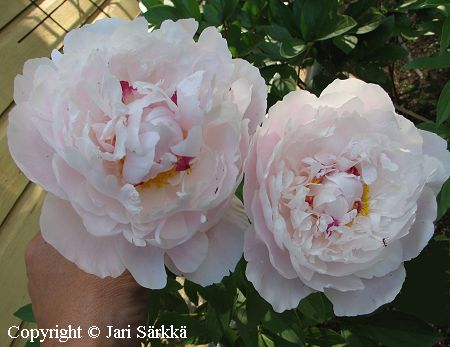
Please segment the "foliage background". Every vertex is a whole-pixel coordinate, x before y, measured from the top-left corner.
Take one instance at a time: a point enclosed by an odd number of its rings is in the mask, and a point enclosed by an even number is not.
[[[200,24],[198,33],[208,26],[216,26],[227,40],[232,56],[248,60],[258,67],[269,88],[268,107],[296,88],[306,89],[318,95],[334,78],[345,78],[352,75],[365,81],[379,84],[389,93],[399,113],[410,119],[420,128],[437,133],[448,141],[450,137],[450,0],[413,0],[407,1],[385,0],[290,0],[171,0],[141,0],[147,10],[143,15],[152,27],[158,27],[165,19],[195,18]],[[183,341],[151,341],[151,346],[219,343],[224,346],[301,346],[408,347],[449,346],[450,305],[448,284],[450,184],[448,180],[438,198],[439,214],[435,236],[418,258],[406,263],[407,277],[400,294],[394,301],[369,315],[352,318],[334,317],[331,303],[320,293],[313,294],[301,301],[297,309],[278,314],[261,298],[245,277],[245,260],[241,260],[235,272],[218,284],[204,288],[188,281],[178,281],[172,274],[165,289],[151,292],[148,325],[186,325],[189,338]],[[16,313],[23,320],[32,320],[31,307],[27,306]],[[241,186],[236,193],[242,199]]]

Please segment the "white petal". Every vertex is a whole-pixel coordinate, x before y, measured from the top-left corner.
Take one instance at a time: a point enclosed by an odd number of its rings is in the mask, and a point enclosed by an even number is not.
[[[248,226],[248,221],[243,209],[242,203],[236,198],[234,198],[229,209],[218,223],[206,232],[209,243],[208,253],[204,261],[195,272],[185,274],[186,278],[194,282],[204,286],[220,282],[222,278],[234,270],[243,253],[244,232]]]
[[[103,278],[108,276],[115,277],[119,276],[125,269],[115,247],[120,236],[95,237],[88,233],[85,229],[81,220],[72,207],[69,202],[60,199],[49,193],[45,199],[41,214],[40,225],[43,238],[60,252],[64,257],[73,262],[80,268],[86,272],[96,275]]]
[[[64,195],[57,185],[57,181],[52,169],[52,159],[55,154],[55,150],[45,143],[35,127],[30,120],[33,116],[33,111],[25,104],[20,104],[15,106],[9,115],[9,124],[7,130],[8,145],[11,155],[18,166],[30,180],[40,185],[46,190],[60,196]]]
[[[346,94],[358,97],[363,102],[365,110],[370,110],[377,109],[389,111],[394,111],[394,107],[388,94],[378,85],[364,82],[354,78],[348,78],[350,79],[342,80],[336,79],[322,91],[321,96],[332,93],[342,93],[344,90]]]
[[[418,256],[423,249],[434,234],[434,225],[433,223],[437,215],[437,209],[436,196],[430,188],[425,187],[417,202],[417,206],[416,219],[409,232],[406,236],[400,239],[403,247],[404,259],[406,261]]]
[[[208,237],[202,232],[197,232],[192,238],[178,246],[175,247],[167,251],[167,253],[173,262],[180,272],[184,273],[185,272],[189,273],[197,270],[206,257],[208,252]]]
[[[402,263],[398,269],[382,277],[374,277],[371,279],[363,279],[365,288],[361,290],[349,291],[342,292],[334,289],[325,288],[324,293],[333,304],[334,311],[337,316],[353,316],[371,313],[381,306],[392,301],[399,293],[406,276],[405,270]]]
[[[436,194],[440,191],[443,183],[448,179],[450,172],[450,153],[447,149],[447,142],[436,134],[427,131],[419,130],[419,131],[423,138],[423,153],[427,155],[427,160],[424,165],[425,168],[430,176],[428,178],[428,185],[433,189]]]
[[[297,307],[301,299],[307,296],[314,291],[310,288],[306,286],[297,278],[291,279],[287,279],[279,274],[277,270],[273,267],[269,259],[269,254],[266,245],[261,241],[257,239],[256,233],[252,230],[246,231],[244,253],[245,258],[248,262],[246,270],[247,279],[252,282],[255,288],[262,297],[272,305],[273,309],[277,312],[282,312]]]
[[[119,253],[122,261],[125,266],[130,272],[134,278],[141,286],[152,289],[160,289],[165,287],[167,281],[167,277],[164,264],[164,251],[160,248],[149,245],[142,247],[135,246],[123,238],[121,238],[118,247]]]

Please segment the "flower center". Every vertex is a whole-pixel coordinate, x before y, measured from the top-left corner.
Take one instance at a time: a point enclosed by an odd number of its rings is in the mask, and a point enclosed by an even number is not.
[[[368,216],[370,212],[370,187],[362,181],[361,176],[357,167],[353,166],[345,172],[329,167],[320,170],[306,185],[309,190],[304,199],[308,206],[307,211],[316,222],[320,230],[325,232],[328,237],[340,226],[352,226],[356,217],[361,216]]]
[[[103,138],[102,132],[107,127],[103,125],[97,132],[96,137],[101,136],[101,144],[107,155],[105,165],[110,171],[119,176],[125,181],[132,184],[137,188],[142,189],[150,187],[162,188],[168,184],[175,184],[180,181],[176,178],[182,173],[189,174],[191,170],[191,163],[194,157],[174,153],[172,148],[185,140],[189,135],[189,131],[181,127],[176,119],[172,101],[176,106],[178,101],[176,90],[169,99],[161,100],[161,90],[153,91],[144,89],[140,91],[127,81],[121,80],[120,84],[122,91],[121,99],[124,104],[128,105],[142,98],[147,97],[147,93],[160,93],[155,95],[155,101],[143,106],[142,113],[138,112],[127,114],[120,121],[124,124],[119,124],[120,134],[115,127],[108,138]],[[125,153],[119,160],[108,159],[117,151],[117,146],[121,146],[121,151]],[[123,141],[117,138],[122,135]]]

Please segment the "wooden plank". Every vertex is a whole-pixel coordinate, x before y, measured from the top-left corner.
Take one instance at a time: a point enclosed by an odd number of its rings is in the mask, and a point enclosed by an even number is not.
[[[28,182],[28,180],[18,168],[11,157],[8,149],[6,133],[7,123],[7,115],[5,115],[0,118],[0,161],[1,165],[0,184],[0,225],[1,225],[18,198],[25,188]]]
[[[27,244],[32,237],[36,234],[39,229],[39,221],[40,211],[45,193],[42,189],[35,185],[30,183],[22,194],[14,208],[0,228],[0,295],[1,299],[0,304],[0,341],[9,341],[7,334],[7,329],[12,325],[20,324],[20,320],[12,315],[19,308],[30,301],[27,292],[27,283],[24,259],[24,252]]]
[[[16,75],[22,72],[22,68],[25,61],[31,58],[44,56],[48,56],[50,51],[60,43],[65,31],[54,22],[47,19],[32,32],[29,32],[37,25],[45,19],[46,15],[37,7],[33,6],[16,19],[13,23],[0,32],[0,51],[2,52],[0,56],[0,114],[8,107],[12,100],[13,90],[13,82]],[[45,10],[51,12],[62,0],[46,0],[41,5]]]
[[[100,13],[95,19],[94,21],[98,19],[104,18],[107,16],[104,14],[106,13],[111,17],[127,19],[132,19],[136,17],[140,12],[139,5],[138,7],[139,1],[137,0],[112,0],[114,1],[109,1],[107,6],[105,6],[104,11],[105,13]]]
[[[18,14],[24,10],[29,6],[33,6],[30,0],[16,0],[12,1],[0,1],[0,28],[2,28],[13,20]]]
[[[35,6],[25,12],[20,16],[10,25],[0,32],[0,71],[1,80],[0,81],[0,115],[12,101],[13,91],[13,82],[16,75],[22,72],[23,65],[25,61],[31,58],[49,56],[52,49],[60,47],[67,30],[70,30],[78,26],[95,13],[102,0],[66,0],[45,0],[40,4],[39,9]]]

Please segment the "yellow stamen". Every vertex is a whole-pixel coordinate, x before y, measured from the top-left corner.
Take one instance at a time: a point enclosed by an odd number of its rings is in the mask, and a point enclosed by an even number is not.
[[[323,179],[314,177],[311,181],[312,184],[319,184],[323,181],[321,180]]]
[[[361,214],[364,216],[368,216],[370,212],[370,206],[369,208],[370,199],[370,189],[368,185],[364,183],[363,188],[363,193],[361,199],[362,203],[362,207],[360,211],[360,215]]]
[[[159,173],[157,176],[145,182],[139,184],[135,187],[142,189],[149,188],[153,186],[156,186],[157,188],[161,188],[169,183],[170,178],[172,178],[175,174],[179,173],[174,165],[172,168],[164,172]]]

